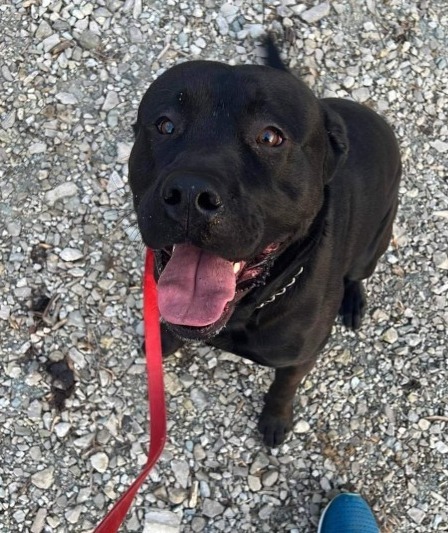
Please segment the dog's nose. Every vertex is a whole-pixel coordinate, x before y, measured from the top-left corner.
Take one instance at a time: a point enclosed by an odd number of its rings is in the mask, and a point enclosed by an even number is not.
[[[220,211],[223,206],[222,198],[214,186],[207,179],[195,176],[187,175],[176,175],[167,181],[162,190],[162,199],[164,203],[166,212],[170,217],[177,221],[184,221],[186,217],[191,218],[191,217],[212,218]]]

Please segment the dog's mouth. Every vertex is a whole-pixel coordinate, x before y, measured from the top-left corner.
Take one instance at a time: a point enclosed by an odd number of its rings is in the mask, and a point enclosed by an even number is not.
[[[249,261],[230,261],[193,245],[184,243],[157,251],[155,255],[159,275],[158,286],[158,299],[159,309],[163,320],[175,334],[185,339],[196,340],[209,338],[217,334],[226,324],[233,312],[236,304],[248,291],[265,283],[268,273],[281,244],[277,243],[270,244],[259,254]]]

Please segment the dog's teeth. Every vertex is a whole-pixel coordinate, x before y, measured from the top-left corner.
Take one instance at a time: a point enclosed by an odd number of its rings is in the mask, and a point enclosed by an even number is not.
[[[235,274],[237,274],[239,271],[241,267],[241,263],[239,261],[238,263],[234,263],[233,269]]]

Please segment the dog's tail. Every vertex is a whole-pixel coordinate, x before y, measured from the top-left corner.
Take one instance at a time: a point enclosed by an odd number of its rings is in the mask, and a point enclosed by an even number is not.
[[[280,54],[275,42],[275,40],[272,34],[268,33],[265,39],[264,45],[267,53],[266,61],[266,65],[274,68],[289,72],[287,67],[284,64],[280,56]]]

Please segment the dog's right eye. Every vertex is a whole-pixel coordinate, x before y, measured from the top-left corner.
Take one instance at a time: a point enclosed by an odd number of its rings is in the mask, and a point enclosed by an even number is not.
[[[161,118],[157,120],[156,124],[155,124],[159,132],[160,133],[166,135],[170,135],[174,133],[175,129],[173,122],[166,117],[161,117]]]
[[[282,134],[277,128],[273,127],[268,127],[261,131],[258,135],[256,139],[257,143],[265,145],[270,147],[274,147],[278,146],[283,143],[284,139]]]

